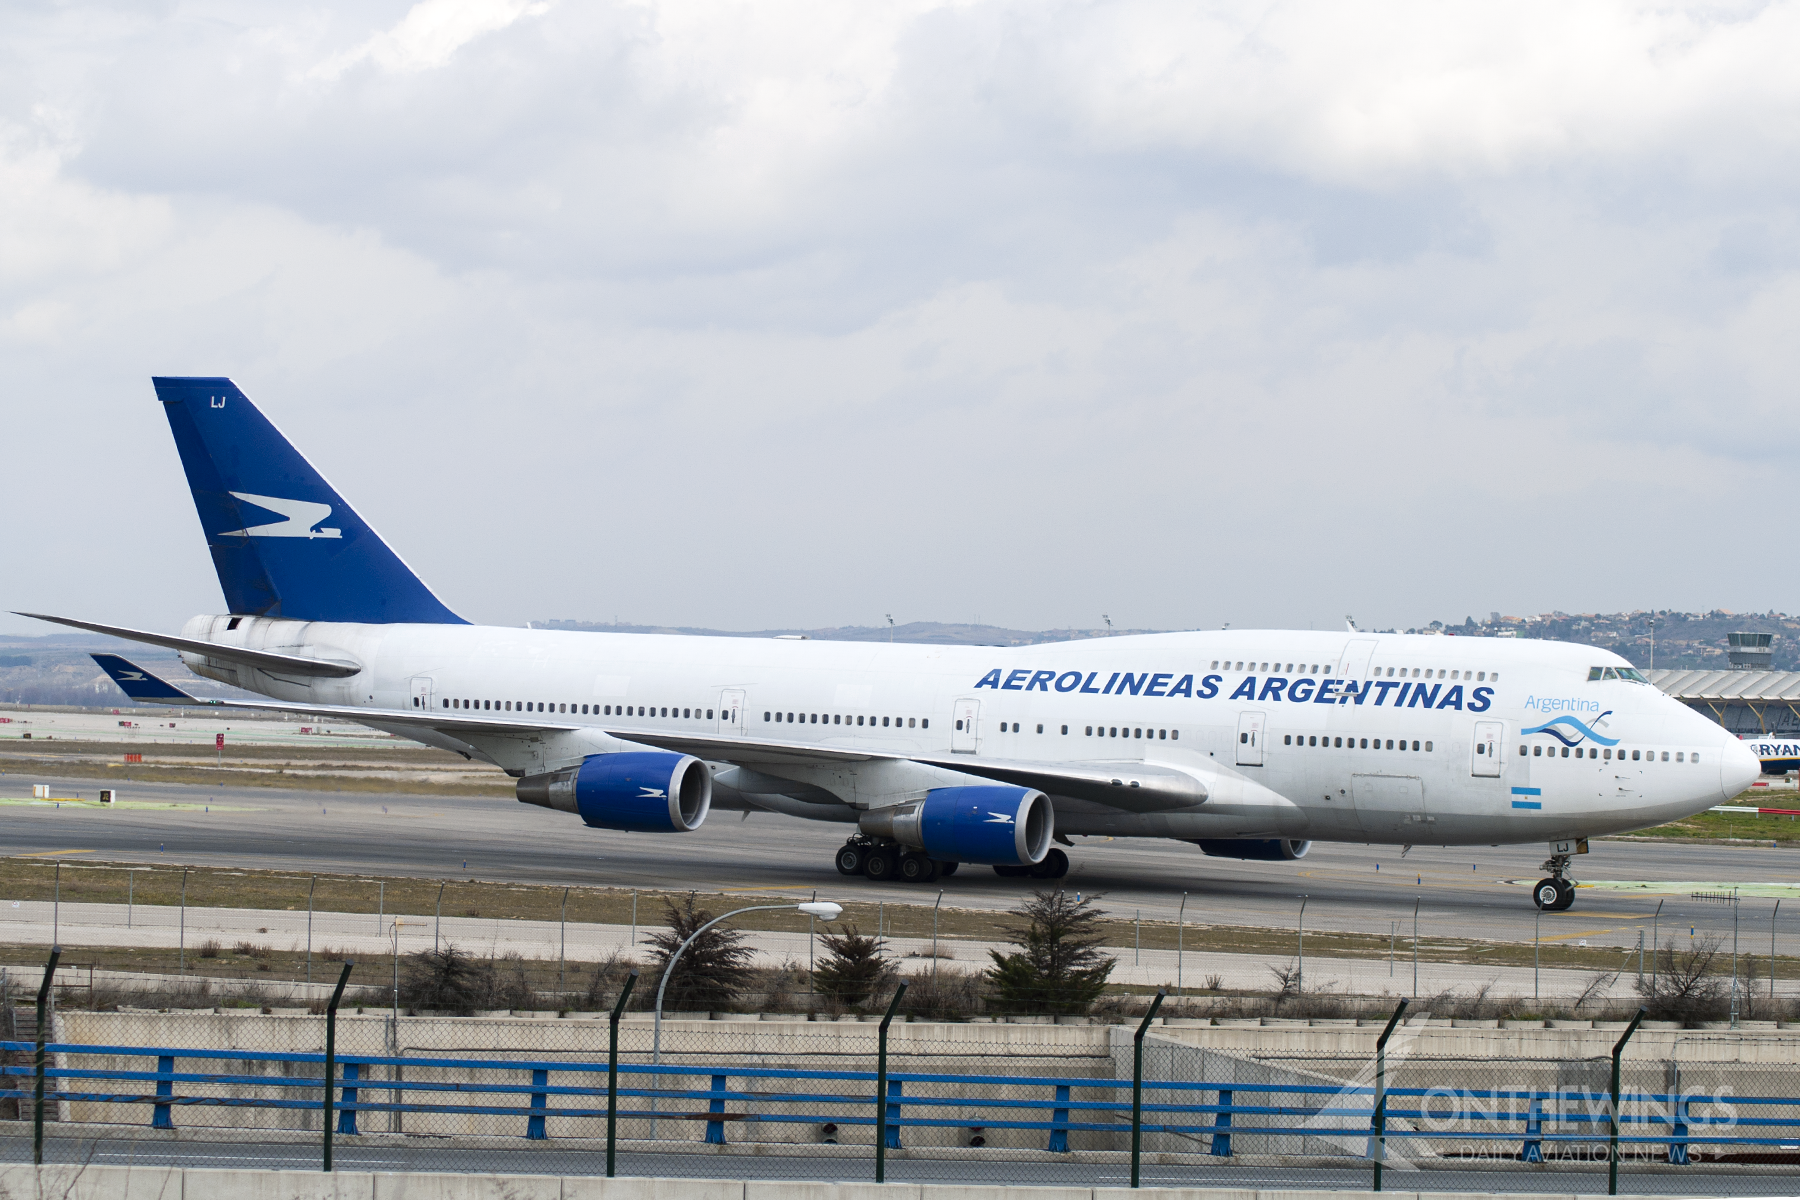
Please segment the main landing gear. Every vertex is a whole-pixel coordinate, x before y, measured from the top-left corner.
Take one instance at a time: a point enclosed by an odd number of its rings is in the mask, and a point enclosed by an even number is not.
[[[1533,898],[1537,908],[1543,911],[1565,911],[1571,907],[1575,896],[1576,884],[1564,877],[1571,863],[1571,855],[1562,853],[1553,854],[1540,867],[1550,873],[1550,877],[1541,880],[1534,886]]]
[[[884,841],[859,834],[850,838],[836,853],[835,864],[840,874],[847,876],[860,875],[877,882],[893,880],[925,884],[954,874],[960,864],[953,861],[936,860],[892,841]],[[1069,857],[1060,849],[1052,848],[1040,863],[1028,866],[993,866],[995,873],[1003,877],[1046,879],[1062,878],[1069,870]]]
[[[847,876],[862,875],[874,881],[898,880],[909,883],[929,883],[954,874],[960,863],[937,860],[893,842],[883,842],[860,834],[848,840],[836,854],[835,863],[839,873]]]

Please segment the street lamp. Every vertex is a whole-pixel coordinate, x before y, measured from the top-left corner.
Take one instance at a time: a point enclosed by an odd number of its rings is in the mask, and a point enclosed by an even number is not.
[[[709,921],[694,931],[678,948],[669,961],[658,987],[654,1013],[653,1046],[653,1067],[660,1066],[660,1036],[664,997],[667,985],[683,953],[699,935],[724,920],[747,912],[794,909],[830,923],[842,915],[842,905],[827,901],[810,901],[801,903],[751,906],[734,910]],[[652,1120],[652,1139],[656,1135],[654,1114]],[[660,1075],[655,1086],[660,1090]]]

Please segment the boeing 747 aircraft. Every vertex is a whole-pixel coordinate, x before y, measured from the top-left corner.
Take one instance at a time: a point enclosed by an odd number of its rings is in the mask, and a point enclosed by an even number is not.
[[[24,615],[177,650],[194,673],[272,698],[232,705],[347,719],[498,765],[516,778],[519,801],[570,814],[596,829],[678,833],[699,828],[712,808],[762,810],[847,826],[835,865],[845,875],[927,882],[969,863],[1039,879],[1064,875],[1074,836],[1151,837],[1189,841],[1204,855],[1243,860],[1297,860],[1317,840],[1404,845],[1548,844],[1547,875],[1532,890],[1539,908],[1568,909],[1576,893],[1569,866],[1590,837],[1665,823],[1734,797],[1760,774],[1759,760],[1733,736],[1651,687],[1622,657],[1593,647],[1533,640],[1249,630],[1130,636],[1009,649],[569,632],[472,625],[445,606],[228,378],[155,378],[224,593],[227,612],[191,618],[179,637],[60,616]],[[116,656],[95,657],[131,697],[160,703],[202,703]]]

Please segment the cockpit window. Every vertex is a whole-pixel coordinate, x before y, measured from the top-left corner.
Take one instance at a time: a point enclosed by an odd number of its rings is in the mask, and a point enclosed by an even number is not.
[[[1627,667],[1595,666],[1589,668],[1588,681],[1613,680],[1622,680],[1647,684],[1645,677],[1635,668]]]
[[[1618,674],[1614,667],[1606,667],[1603,672],[1602,679],[1618,679]]]
[[[1637,669],[1628,667],[1618,668],[1618,675],[1620,679],[1647,685],[1647,680]]]
[[[1589,681],[1595,681],[1600,680],[1603,676],[1604,668],[1598,666],[1590,667],[1588,678]]]

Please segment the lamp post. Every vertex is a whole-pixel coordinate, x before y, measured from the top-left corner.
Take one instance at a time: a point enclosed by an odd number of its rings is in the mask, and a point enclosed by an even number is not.
[[[843,912],[842,906],[833,902],[810,901],[805,903],[750,906],[734,910],[708,921],[682,942],[670,959],[659,983],[654,1010],[653,1041],[653,1067],[660,1065],[660,1036],[664,998],[668,982],[684,952],[698,936],[718,923],[746,912],[794,909],[828,922],[835,921]],[[655,1101],[652,1097],[652,1138],[655,1138]],[[660,1090],[660,1075],[656,1077],[656,1088]]]

